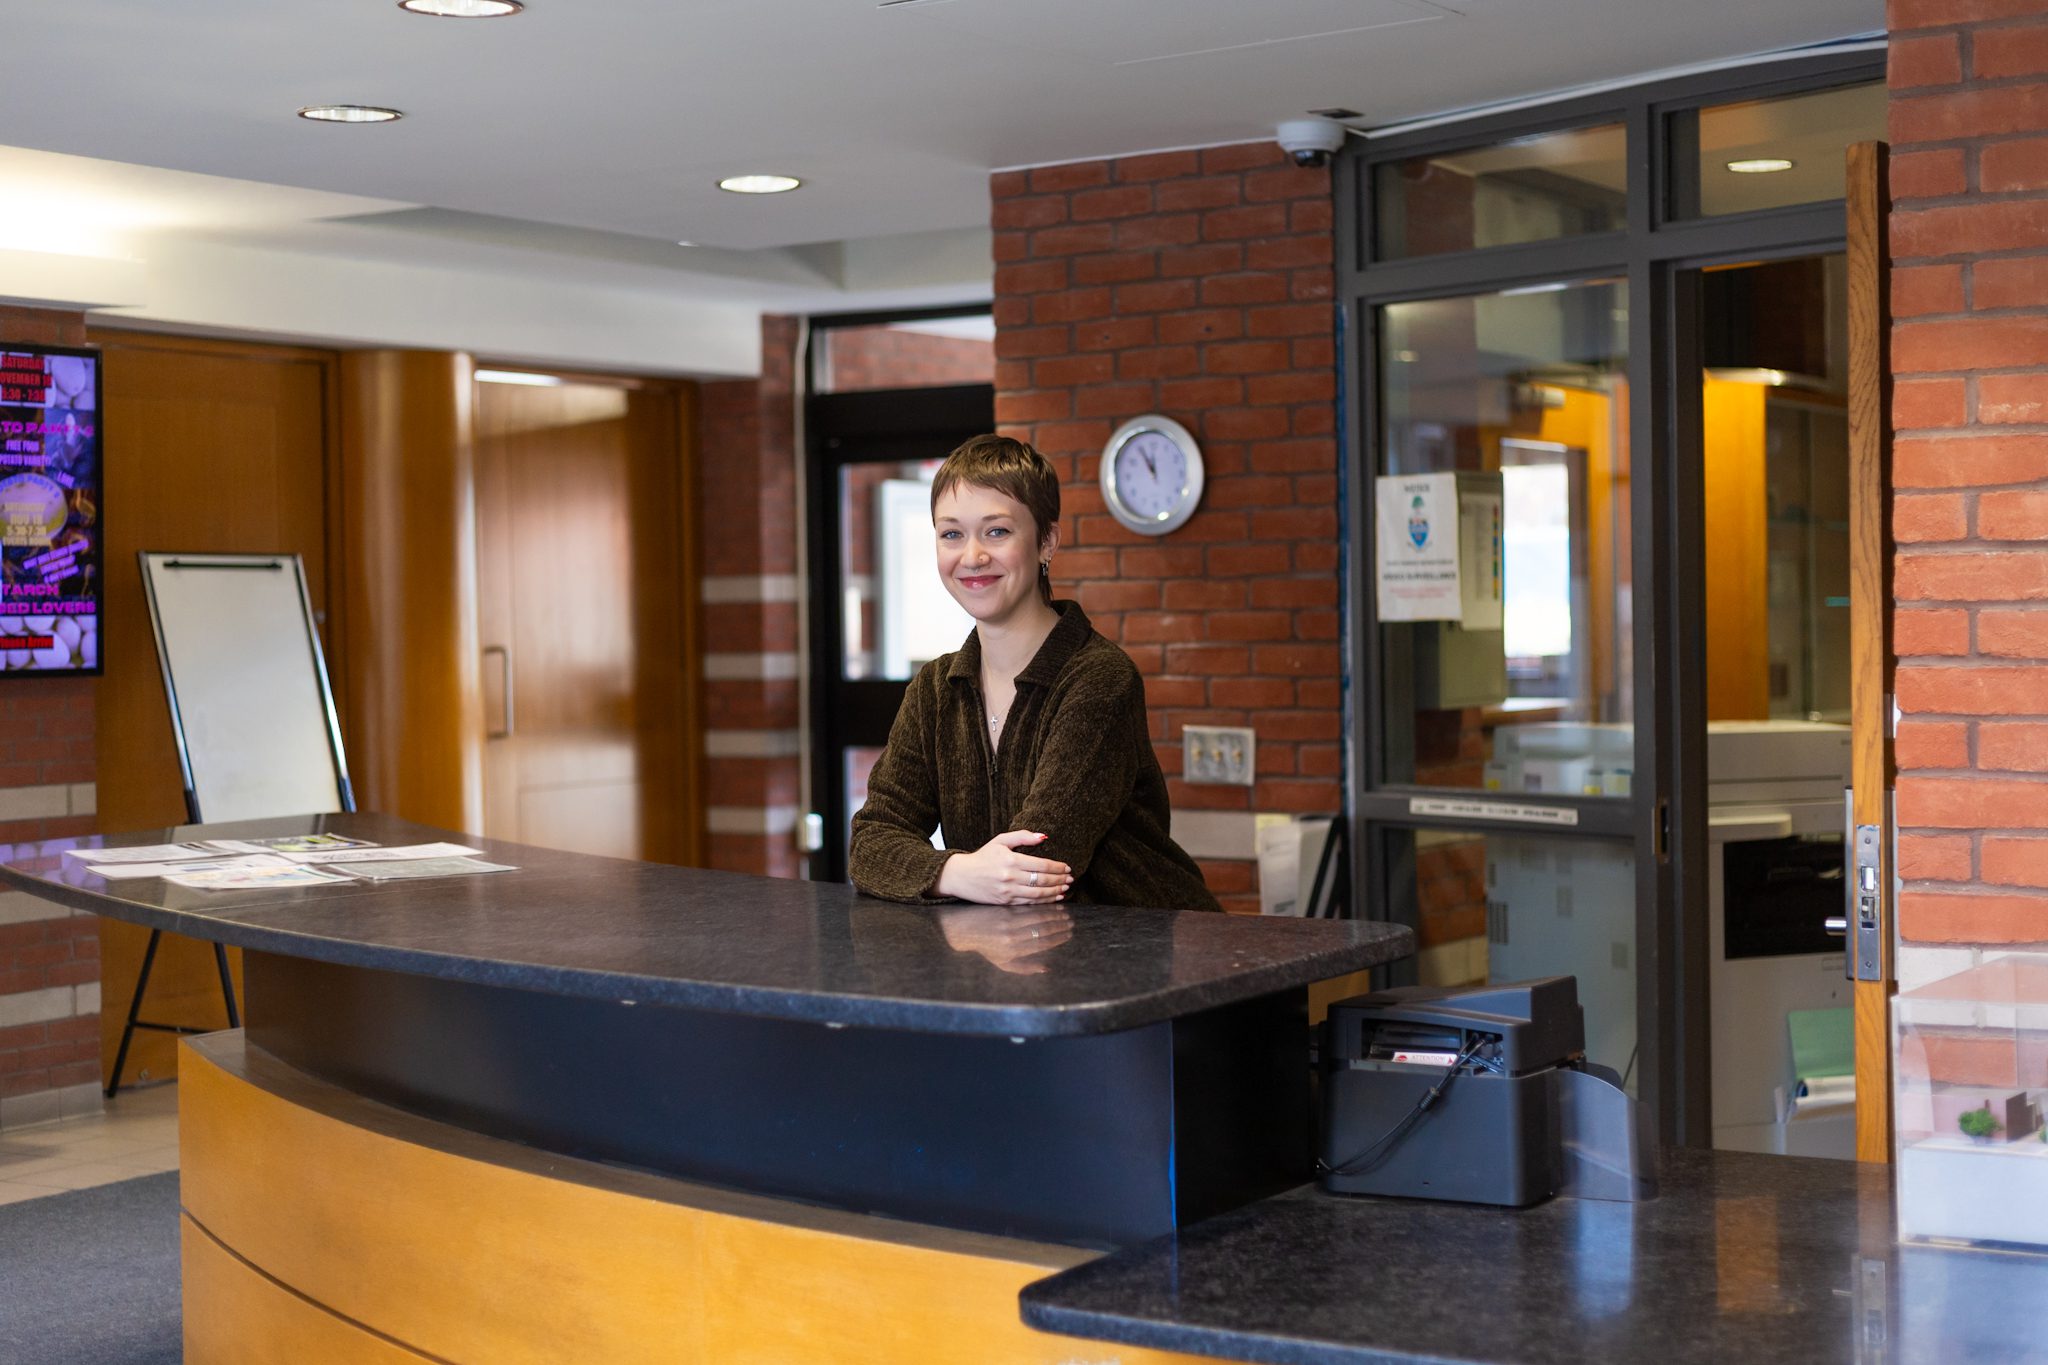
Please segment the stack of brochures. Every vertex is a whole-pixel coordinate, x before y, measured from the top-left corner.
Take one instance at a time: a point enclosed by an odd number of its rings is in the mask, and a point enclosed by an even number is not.
[[[333,833],[241,840],[222,839],[147,846],[66,849],[64,854],[104,880],[159,878],[182,887],[207,890],[250,889],[441,877],[516,870],[512,866],[482,861],[479,849],[448,842],[390,847]]]

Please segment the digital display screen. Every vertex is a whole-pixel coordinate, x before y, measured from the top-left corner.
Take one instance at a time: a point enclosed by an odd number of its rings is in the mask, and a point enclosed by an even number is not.
[[[98,352],[0,342],[0,677],[98,674],[102,575],[101,492],[102,474]]]

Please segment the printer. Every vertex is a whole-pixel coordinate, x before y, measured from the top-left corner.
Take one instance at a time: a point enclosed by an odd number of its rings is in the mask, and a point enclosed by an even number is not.
[[[1656,1149],[1646,1110],[1622,1089],[1614,1073],[1585,1062],[1583,1017],[1573,976],[1558,976],[1513,984],[1396,988],[1353,997],[1330,1006],[1320,1040],[1320,1185],[1331,1193],[1404,1196],[1519,1207],[1560,1195],[1626,1201],[1653,1197]]]

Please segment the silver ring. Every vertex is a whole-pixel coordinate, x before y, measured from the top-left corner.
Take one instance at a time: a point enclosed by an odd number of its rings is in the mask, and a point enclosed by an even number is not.
[[[1030,873],[1030,885],[1036,888],[1039,884],[1039,876],[1036,872]]]

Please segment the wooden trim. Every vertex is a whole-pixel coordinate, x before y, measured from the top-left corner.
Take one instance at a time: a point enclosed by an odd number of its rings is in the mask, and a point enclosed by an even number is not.
[[[405,1353],[322,1353],[329,1342],[376,1342],[436,1360],[503,1362],[840,1361],[879,1364],[970,1361],[996,1365],[1194,1365],[1204,1359],[1040,1332],[1023,1325],[1016,1296],[1025,1284],[1092,1258],[1093,1252],[812,1207],[568,1158],[404,1114],[307,1076],[246,1045],[239,1031],[186,1042],[180,1092],[181,1198],[187,1221],[185,1246],[207,1264],[185,1279],[184,1321],[238,1347],[235,1352],[187,1351],[190,1360],[410,1359]]]
[[[434,1365],[430,1358],[407,1349],[338,1316],[259,1271],[222,1244],[187,1214],[180,1214],[180,1232],[183,1303],[183,1359],[190,1361],[227,1362],[289,1359],[299,1365]]]
[[[87,329],[91,344],[107,349],[155,350],[239,358],[255,357],[273,361],[282,360],[314,361],[329,367],[338,364],[340,351],[299,345],[176,334],[95,325]]]
[[[1892,698],[1890,480],[1889,437],[1888,275],[1886,145],[1872,142],[1850,146],[1847,161],[1851,618],[1852,813],[1855,825],[1878,825],[1887,865],[1881,872],[1881,980],[1854,983],[1854,1028],[1857,1093],[1857,1159],[1889,1163],[1892,1155],[1892,1063],[1888,1008],[1894,992],[1889,852],[1893,845],[1890,804],[1894,778],[1890,732]],[[1854,952],[1853,926],[1847,949]]]

